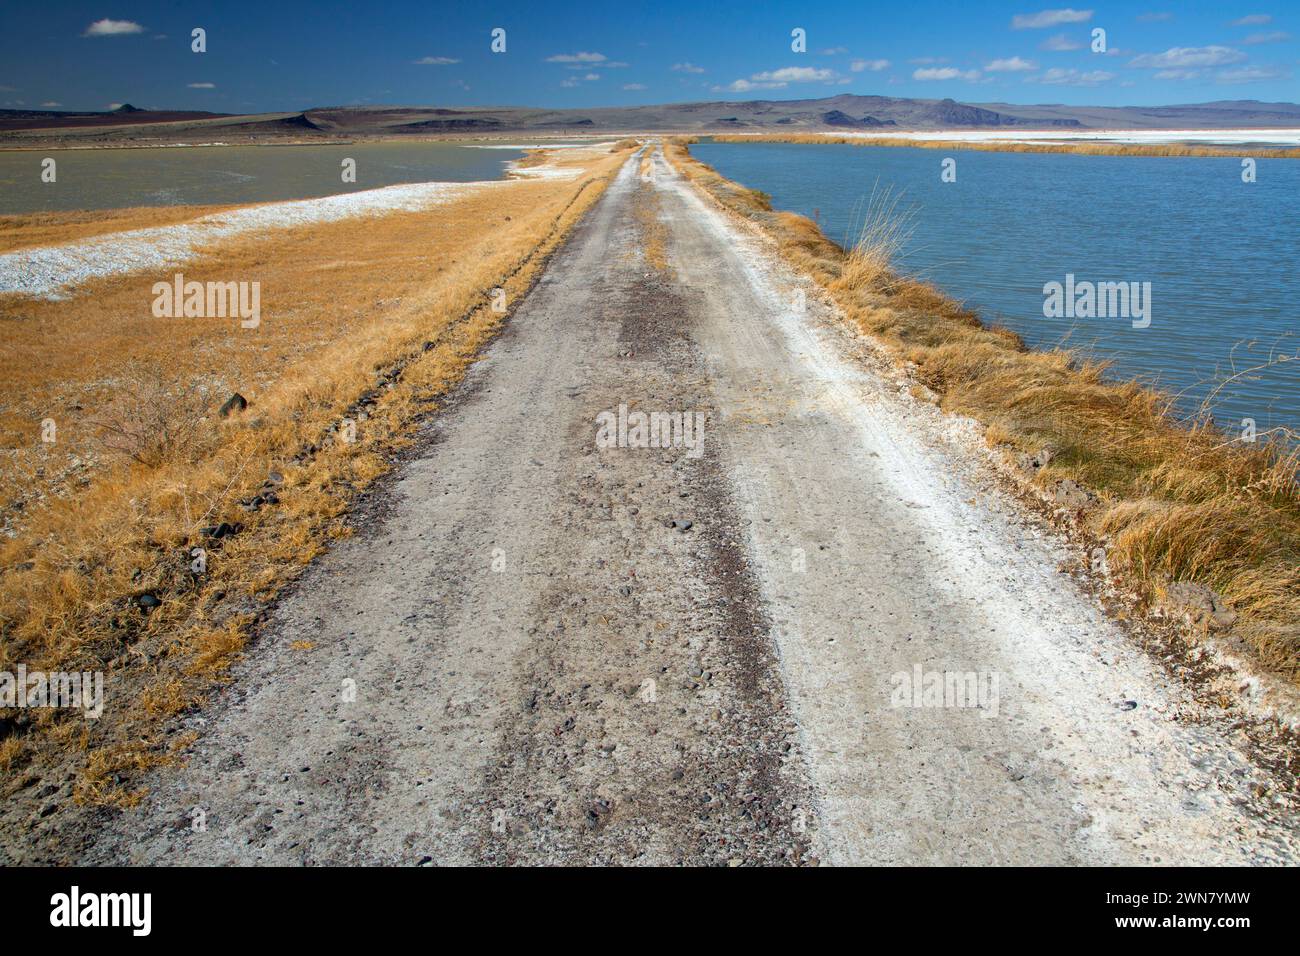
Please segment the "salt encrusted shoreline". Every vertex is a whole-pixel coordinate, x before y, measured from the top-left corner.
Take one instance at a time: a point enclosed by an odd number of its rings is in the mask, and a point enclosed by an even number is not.
[[[505,185],[508,181],[478,181],[462,183],[435,182],[397,185],[334,196],[270,203],[208,215],[187,223],[115,233],[61,245],[24,249],[0,255],[0,293],[19,293],[46,298],[58,298],[63,291],[94,278],[178,265],[196,258],[204,246],[252,232],[327,223],[351,217],[400,211],[416,211],[449,202],[482,189]]]

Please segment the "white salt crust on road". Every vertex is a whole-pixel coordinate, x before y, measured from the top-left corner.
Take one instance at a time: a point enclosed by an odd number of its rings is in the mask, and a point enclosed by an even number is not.
[[[453,201],[482,189],[508,185],[509,179],[500,182],[430,183],[404,184],[333,196],[264,204],[206,216],[187,223],[115,233],[62,245],[25,249],[0,255],[0,293],[18,293],[45,298],[59,298],[63,292],[91,279],[184,264],[198,257],[204,247],[254,232],[316,225],[359,216],[422,210]]]

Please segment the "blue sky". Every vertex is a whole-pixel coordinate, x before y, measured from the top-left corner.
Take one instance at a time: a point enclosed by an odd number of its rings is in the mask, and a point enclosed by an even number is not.
[[[7,3],[0,13],[0,107],[100,110],[124,101],[140,106],[244,112],[355,104],[598,106],[718,99],[793,99],[850,93],[1022,103],[1145,105],[1229,99],[1300,100],[1300,5],[1289,3],[1113,3],[1047,7],[1025,2],[819,2],[814,4],[661,2],[393,3],[190,3],[113,1],[101,3]],[[207,30],[207,53],[190,51],[192,28]],[[506,29],[506,53],[491,53],[491,29]],[[806,30],[806,53],[792,50],[793,29]],[[1091,50],[1096,28],[1105,30],[1106,52]]]

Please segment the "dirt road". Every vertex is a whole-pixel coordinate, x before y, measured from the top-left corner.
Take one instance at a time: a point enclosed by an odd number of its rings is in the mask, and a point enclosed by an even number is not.
[[[1295,862],[1296,832],[1275,819],[1241,735],[1152,665],[1061,566],[1065,548],[1000,492],[959,425],[897,391],[866,344],[854,338],[764,248],[675,175],[656,151],[648,178],[630,161],[472,374],[455,405],[433,419],[411,457],[356,518],[358,533],[319,561],[280,603],[223,696],[194,725],[202,733],[186,768],[158,773],[142,806],[113,818],[83,854],[84,861],[131,863],[1200,863]],[[636,411],[683,416],[666,447],[639,447]]]

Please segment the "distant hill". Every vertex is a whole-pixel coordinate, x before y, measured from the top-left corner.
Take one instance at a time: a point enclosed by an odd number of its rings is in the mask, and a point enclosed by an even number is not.
[[[0,110],[0,145],[53,140],[87,144],[184,140],[188,142],[292,139],[321,140],[376,136],[605,132],[819,131],[882,127],[903,130],[972,129],[1003,127],[1099,129],[1222,129],[1260,127],[1300,127],[1300,104],[1240,100],[1153,107],[1097,107],[1054,104],[961,103],[950,99],[919,99],[843,94],[831,97],[797,100],[715,101],[644,106],[554,110],[517,107],[327,107],[281,113],[242,115],[139,109],[128,104],[110,112],[90,113],[26,110]]]

